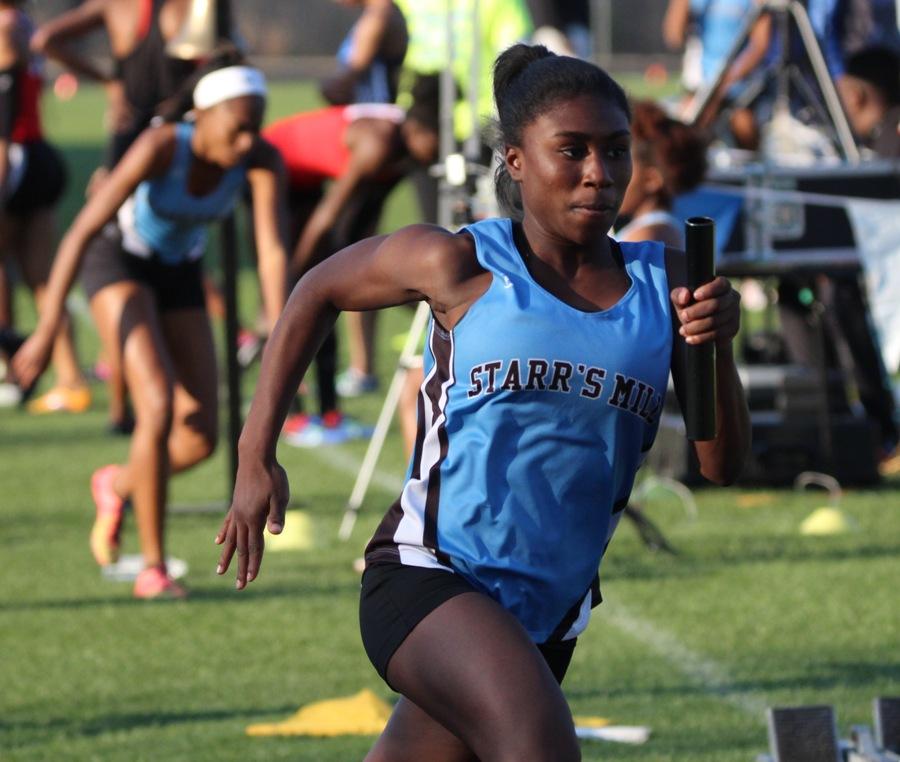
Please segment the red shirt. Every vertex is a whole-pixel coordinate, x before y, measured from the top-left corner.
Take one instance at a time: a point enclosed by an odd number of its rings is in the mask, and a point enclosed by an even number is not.
[[[285,162],[291,187],[300,189],[318,187],[324,180],[338,178],[346,169],[350,160],[350,152],[344,142],[345,133],[349,122],[346,106],[334,106],[291,116],[274,123],[263,130],[261,135],[278,149]]]
[[[15,121],[10,137],[11,142],[22,143],[40,140],[43,136],[40,115],[40,98],[42,87],[42,79],[38,73],[30,69],[22,69],[19,75],[18,101]]]
[[[279,150],[286,165],[291,189],[309,189],[319,187],[325,180],[338,178],[346,171],[352,155],[346,144],[346,132],[349,125],[359,119],[386,120],[398,125],[406,117],[403,110],[391,104],[352,104],[344,106],[333,106],[291,116],[271,124],[262,131],[262,136]]]

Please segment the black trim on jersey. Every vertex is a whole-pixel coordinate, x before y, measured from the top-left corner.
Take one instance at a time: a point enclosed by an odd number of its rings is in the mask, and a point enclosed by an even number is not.
[[[626,508],[629,502],[629,496],[625,497],[615,502],[613,506],[612,515],[614,515],[620,512]]]
[[[449,443],[445,423],[441,423],[437,430],[439,448],[439,455],[429,472],[424,514],[423,545],[434,550],[438,559],[441,563],[449,565],[449,558],[439,550],[437,535],[437,518],[440,499],[441,467],[447,455]],[[431,335],[431,349],[435,365],[434,371],[424,390],[432,404],[432,426],[441,414],[440,402],[444,387],[451,378],[451,365],[453,350],[453,341],[452,334],[445,335],[435,329]]]
[[[599,578],[596,574],[588,589],[579,597],[577,601],[566,613],[560,622],[549,637],[546,642],[555,642],[562,641],[564,637],[578,619],[585,598],[590,594],[591,600],[591,608],[598,604],[594,603],[599,597]]]
[[[592,582],[590,590],[591,592],[591,600],[590,604],[591,610],[601,604],[603,600],[599,582],[599,574],[596,574]]]
[[[421,479],[421,473],[425,434],[443,413],[440,403],[444,388],[451,378],[451,367],[453,348],[452,335],[436,327],[433,322],[428,342],[434,359],[434,366],[418,395],[418,427],[410,478]],[[446,457],[449,443],[445,427],[442,423],[437,430],[439,448],[438,457],[429,470],[423,520],[423,546],[433,550],[438,561],[447,566],[451,566],[449,557],[439,550],[437,540],[437,518],[440,499],[440,468]],[[368,545],[365,554],[367,562],[391,561],[400,562],[400,554],[394,537],[404,516],[402,494],[391,506]],[[431,417],[426,419],[428,408],[429,401]]]
[[[399,497],[391,506],[376,530],[365,550],[364,556],[367,563],[387,561],[400,563],[400,552],[393,538],[403,517],[403,511]]]
[[[425,397],[424,392],[420,389],[416,396],[417,416],[418,422],[412,460],[411,478],[417,480],[421,479],[421,462],[423,450],[426,427],[425,418],[426,413],[425,408]]]
[[[432,323],[432,332],[429,337],[429,345],[434,361],[434,367],[422,390],[425,396],[431,402],[431,416],[427,423],[427,428],[430,429],[441,413],[440,407],[441,387],[449,377],[449,337],[438,332],[436,324]],[[442,348],[447,347],[447,351],[443,351],[439,354],[435,349],[436,345]],[[440,360],[444,360],[443,366]]]

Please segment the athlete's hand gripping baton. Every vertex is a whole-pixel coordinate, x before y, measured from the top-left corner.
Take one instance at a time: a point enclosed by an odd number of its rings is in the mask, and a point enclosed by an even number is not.
[[[716,402],[715,347],[713,341],[699,345],[687,345],[686,356],[686,395],[684,416],[687,438],[693,441],[714,439],[716,435]],[[685,221],[685,245],[687,280],[686,286],[692,294],[700,286],[713,280],[715,276],[714,253],[714,239],[715,225],[713,220],[707,217],[692,217]]]

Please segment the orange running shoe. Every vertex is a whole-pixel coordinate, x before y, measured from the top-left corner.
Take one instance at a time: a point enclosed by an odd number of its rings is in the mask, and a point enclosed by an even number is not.
[[[96,562],[103,567],[118,561],[120,538],[125,502],[114,490],[113,485],[120,466],[112,464],[96,470],[91,477],[91,492],[96,508],[96,514],[90,537],[90,547]]]
[[[187,597],[187,590],[174,581],[168,574],[164,566],[155,566],[146,568],[139,573],[135,581],[134,590],[134,597],[141,599],[183,599]]]
[[[28,412],[35,414],[43,414],[57,412],[81,413],[86,411],[91,405],[91,392],[86,386],[72,388],[57,386],[28,403],[27,408]]]

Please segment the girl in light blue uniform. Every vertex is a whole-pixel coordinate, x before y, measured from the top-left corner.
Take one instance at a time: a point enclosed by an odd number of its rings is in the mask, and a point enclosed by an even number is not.
[[[257,251],[267,317],[273,326],[284,302],[286,250],[283,240],[283,167],[278,151],[258,136],[265,106],[266,85],[261,72],[248,66],[230,66],[206,73],[193,90],[196,121],[149,128],[135,142],[74,221],[62,241],[49,282],[46,303],[33,336],[19,351],[14,369],[21,383],[27,384],[42,371],[66,295],[79,269],[97,327],[110,346],[121,345],[126,380],[135,408],[135,426],[127,463],[99,467],[90,482],[97,514],[89,543],[97,564],[108,565],[117,559],[125,500],[133,503],[145,569],[137,577],[133,593],[139,598],[184,597],[185,589],[169,577],[165,564],[164,525],[168,477],[201,462],[213,452],[217,437],[216,359],[203,293],[200,259],[207,244],[207,225],[229,214],[246,183],[252,190]]]
[[[553,55],[541,46],[516,45],[501,54],[495,65],[494,90],[503,142],[497,189],[512,218],[478,222],[454,234],[424,224],[361,242],[335,254],[301,279],[272,335],[244,432],[235,499],[216,540],[223,546],[218,571],[223,574],[238,552],[237,587],[242,589],[259,574],[263,529],[282,531],[287,493],[286,476],[274,457],[275,442],[292,396],[321,338],[342,310],[365,310],[425,299],[431,307],[425,375],[418,397],[418,434],[405,486],[368,545],[359,617],[365,649],[379,673],[402,697],[367,760],[580,759],[571,715],[559,686],[592,605],[599,601],[597,567],[628,498],[637,469],[654,438],[670,369],[679,395],[684,392],[684,344],[716,343],[718,431],[714,440],[694,443],[703,474],[718,484],[735,479],[748,446],[748,415],[730,348],[739,323],[739,299],[723,277],[688,292],[679,254],[656,243],[618,244],[608,237],[631,174],[629,110],[623,91],[604,71],[584,61]]]
[[[615,305],[600,311],[580,310],[543,289],[533,278],[515,244],[511,219],[494,219],[468,226],[479,264],[493,276],[487,292],[475,301],[451,333],[432,321],[427,339],[419,437],[397,510],[390,512],[367,550],[367,563],[397,562],[418,567],[453,569],[515,614],[536,643],[573,638],[586,626],[600,558],[627,502],[637,468],[655,438],[669,371],[672,337],[663,245],[653,243],[624,245],[616,248],[631,284]]]

